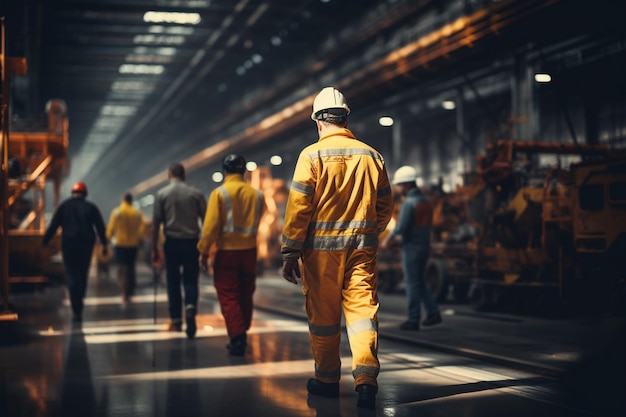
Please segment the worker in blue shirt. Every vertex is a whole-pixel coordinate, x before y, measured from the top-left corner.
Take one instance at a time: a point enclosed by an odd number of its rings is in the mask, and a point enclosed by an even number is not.
[[[432,204],[417,185],[417,172],[413,167],[403,166],[396,171],[391,183],[399,187],[404,197],[396,226],[381,243],[381,247],[387,247],[390,240],[400,236],[402,240],[402,255],[403,273],[408,304],[408,320],[401,324],[400,329],[405,330],[416,330],[420,329],[421,305],[423,304],[427,314],[426,318],[421,324],[425,326],[439,324],[442,320],[439,309],[429,288],[426,286],[424,276],[430,249],[430,238],[433,214]]]

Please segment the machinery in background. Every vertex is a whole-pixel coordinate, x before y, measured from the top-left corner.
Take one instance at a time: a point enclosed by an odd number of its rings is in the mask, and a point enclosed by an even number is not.
[[[46,247],[42,247],[42,239],[47,223],[45,216],[48,195],[52,196],[52,208],[56,208],[59,203],[61,181],[69,174],[68,141],[68,121],[66,105],[62,100],[51,100],[46,104],[47,119],[37,120],[16,120],[12,123],[8,140],[9,168],[7,182],[7,203],[9,218],[8,238],[9,242],[9,283],[14,287],[27,287],[31,284],[45,283],[51,280],[60,280],[63,276],[63,268],[60,259],[54,260],[54,256],[60,252],[60,236],[56,236]],[[47,186],[52,183],[51,191]]]
[[[599,145],[584,145],[498,140],[488,147],[487,152],[478,157],[478,170],[466,176],[466,183],[453,193],[433,198],[436,204],[432,250],[426,273],[427,281],[439,299],[453,298],[457,301],[471,300],[479,310],[495,306],[530,312],[551,313],[565,306],[576,307],[585,303],[585,309],[610,310],[623,309],[626,298],[626,270],[622,259],[626,249],[626,152]],[[536,161],[539,155],[550,155],[558,160],[565,155],[578,155],[581,160],[566,167],[559,164],[540,170]]]
[[[2,20],[2,43],[0,62],[2,79],[1,104],[1,144],[0,197],[2,201],[0,216],[0,321],[18,321],[18,315],[12,311],[10,297],[12,291],[46,282],[63,276],[62,262],[53,262],[52,257],[60,251],[60,236],[55,237],[46,248],[42,248],[42,237],[45,232],[46,221],[45,217],[47,190],[49,179],[53,184],[51,192],[54,207],[58,206],[61,181],[69,172],[68,145],[68,122],[66,104],[60,100],[53,100],[47,103],[47,120],[13,120],[10,113],[10,92],[11,81],[14,76],[26,74],[26,58],[6,56],[6,44],[4,20]]]

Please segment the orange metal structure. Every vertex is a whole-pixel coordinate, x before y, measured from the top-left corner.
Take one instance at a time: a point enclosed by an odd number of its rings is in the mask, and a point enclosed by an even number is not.
[[[10,83],[12,76],[26,74],[26,60],[22,58],[12,58],[5,55],[5,39],[4,22],[2,22],[2,51],[0,61],[2,73],[1,115],[2,121],[1,140],[2,167],[0,177],[0,199],[2,206],[0,213],[0,321],[16,321],[18,315],[11,310],[10,293],[13,284],[46,282],[53,276],[63,271],[59,264],[55,266],[49,259],[60,250],[60,238],[54,239],[46,248],[42,248],[41,241],[45,230],[46,190],[48,180],[52,181],[53,209],[59,202],[60,183],[69,172],[68,145],[68,122],[66,104],[60,100],[50,101],[47,105],[48,120],[11,122],[9,103]]]

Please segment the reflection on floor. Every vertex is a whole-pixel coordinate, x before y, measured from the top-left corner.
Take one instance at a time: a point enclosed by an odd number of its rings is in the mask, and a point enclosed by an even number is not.
[[[140,276],[140,288],[131,305],[123,309],[113,281],[93,279],[90,284],[83,323],[73,325],[63,288],[49,288],[42,292],[15,295],[15,305],[20,311],[19,325],[13,329],[4,329],[0,346],[0,416],[18,417],[59,416],[295,416],[502,416],[578,416],[589,415],[577,409],[552,381],[538,376],[500,368],[463,358],[424,350],[388,341],[381,342],[380,357],[382,369],[376,410],[357,409],[353,383],[349,345],[343,337],[341,395],[339,399],[308,397],[305,382],[313,373],[306,322],[256,311],[246,357],[230,357],[225,347],[227,340],[224,324],[210,285],[203,283],[196,340],[188,340],[183,332],[168,332],[163,329],[168,315],[163,286],[153,287],[150,276]]]

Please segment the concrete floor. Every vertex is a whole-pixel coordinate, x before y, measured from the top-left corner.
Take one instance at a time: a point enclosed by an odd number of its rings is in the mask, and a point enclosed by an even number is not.
[[[224,345],[228,342],[223,321],[209,277],[202,277],[197,339],[188,341],[184,333],[165,332],[167,304],[163,285],[157,288],[156,299],[149,270],[140,268],[138,294],[130,306],[122,309],[113,279],[93,277],[90,281],[83,324],[73,325],[64,288],[55,286],[36,293],[13,293],[13,303],[21,319],[13,325],[3,324],[0,333],[0,416],[15,417],[64,416],[332,416],[525,416],[598,416],[621,415],[620,401],[601,402],[612,391],[590,392],[598,401],[581,396],[579,383],[563,384],[563,379],[482,360],[478,357],[458,356],[452,349],[435,351],[428,348],[429,336],[452,331],[456,319],[449,313],[440,327],[393,337],[397,322],[402,321],[402,295],[381,297],[401,310],[394,311],[381,310],[380,375],[376,410],[357,409],[350,367],[350,351],[344,336],[342,344],[343,363],[340,399],[327,399],[307,395],[305,383],[313,374],[306,322],[302,320],[297,288],[271,278],[259,278],[256,298],[261,309],[256,311],[246,357],[230,357]],[[513,335],[500,344],[495,331],[491,338],[493,345],[510,345]],[[271,311],[272,306],[289,310],[295,314],[279,315]],[[484,327],[479,333],[482,340],[488,340]],[[463,351],[463,342],[458,338],[456,345]],[[608,386],[619,389],[619,382]],[[571,344],[564,335],[564,344]]]

